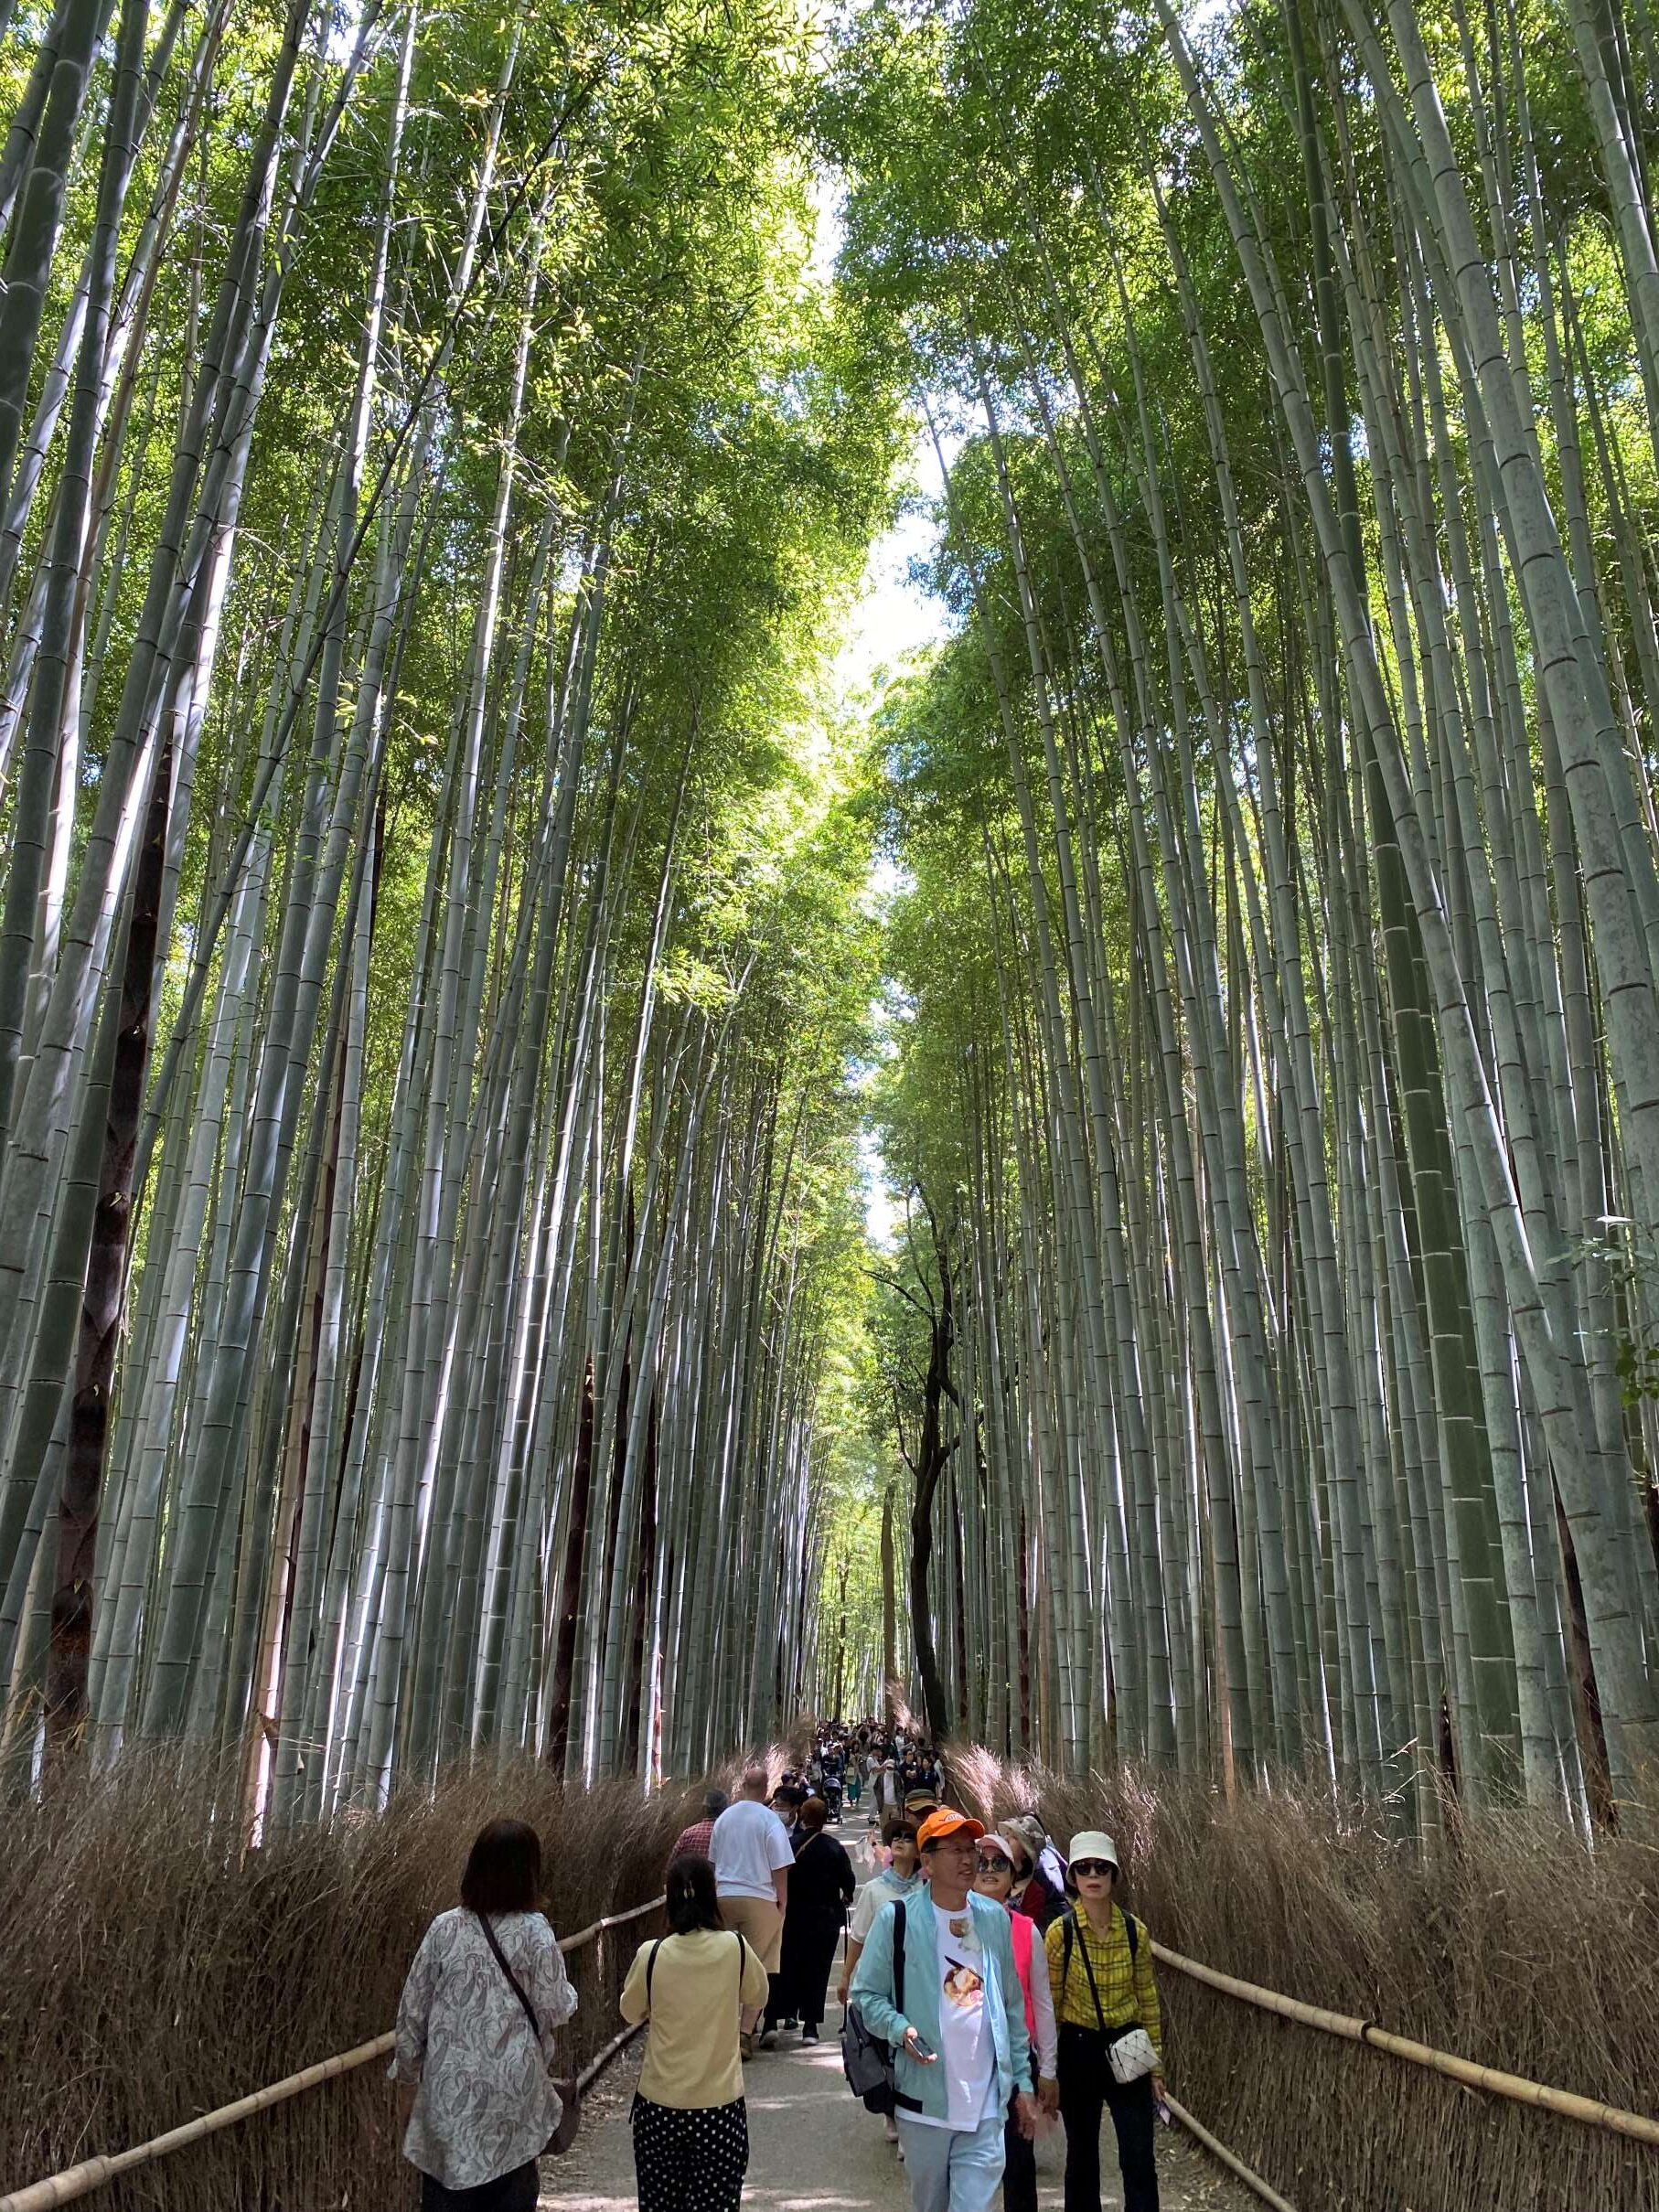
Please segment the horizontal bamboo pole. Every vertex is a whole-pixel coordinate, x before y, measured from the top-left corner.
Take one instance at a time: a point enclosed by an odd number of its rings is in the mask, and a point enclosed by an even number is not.
[[[1296,2207],[1272,2189],[1267,2182],[1208,2131],[1166,2089],[1165,2100],[1172,2115],[1207,2151],[1276,2212],[1296,2212]]]
[[[391,2052],[395,2041],[394,2033],[389,2032],[350,2050],[322,2061],[136,2146],[90,2159],[0,2198],[0,2212],[45,2212],[91,2192],[123,2173],[161,2159]]]
[[[603,1918],[571,1936],[560,1940],[560,1950],[567,1956],[609,1929],[621,1926],[644,1917],[662,1907],[666,1901],[666,1894],[660,1894],[644,1904],[617,1914]],[[5,2212],[4,2201],[0,2199],[0,2212]]]
[[[0,2197],[0,2212],[46,2212],[91,2192],[123,2173],[156,2161],[391,2053],[396,2038],[390,2031],[347,2052],[334,2056],[130,2149],[92,2158]],[[561,1952],[567,1956],[594,1940],[605,1930],[640,1918],[662,1907],[666,1897],[660,1895],[640,1906],[600,1919],[560,1941]],[[607,2045],[579,2078],[583,2089],[631,2038],[631,2029]]]
[[[579,2094],[584,2095],[591,2085],[612,2061],[642,2032],[645,2023],[641,2022],[625,2028],[602,2048],[576,2078]]]
[[[1152,1950],[1160,1962],[1221,1993],[1306,2026],[1377,2049],[1469,2086],[1653,2146],[1659,2146],[1659,2121],[1462,2058],[1377,2027],[1374,2023],[1305,2004],[1190,1960],[1154,1940]]]

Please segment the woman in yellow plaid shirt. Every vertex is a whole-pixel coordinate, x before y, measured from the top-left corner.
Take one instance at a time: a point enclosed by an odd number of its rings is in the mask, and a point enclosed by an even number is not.
[[[1154,2153],[1155,2112],[1164,2097],[1159,2001],[1153,1974],[1151,1940],[1144,1928],[1113,1902],[1119,1865],[1111,1837],[1091,1830],[1072,1838],[1066,1888],[1074,1907],[1049,1926],[1044,1937],[1058,2034],[1058,2097],[1066,2134],[1064,2212],[1100,2212],[1099,2136],[1103,2108],[1110,2109],[1118,2140],[1125,2212],[1159,2212]],[[1135,2027],[1145,2030],[1157,2058],[1157,2070],[1123,2085],[1114,2078],[1108,2055],[1112,2043]]]

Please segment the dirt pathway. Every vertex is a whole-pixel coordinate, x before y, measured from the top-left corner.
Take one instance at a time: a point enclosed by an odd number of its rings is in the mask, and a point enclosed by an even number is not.
[[[839,2042],[840,2009],[834,2004],[832,1975],[830,2011],[820,2046],[803,2048],[792,2034],[755,2057],[744,2070],[752,2156],[743,2201],[746,2212],[904,2212],[908,2203],[903,2165],[883,2140],[882,2122],[853,2102],[841,2073]],[[585,2109],[582,2133],[572,2154],[543,2165],[541,2212],[631,2212],[636,2197],[628,2111],[642,2046],[637,2045],[597,2083]],[[1227,2176],[1179,2130],[1159,2132],[1161,2212],[1259,2212],[1259,2201]],[[1038,2146],[1042,2212],[1061,2212],[1064,2135],[1056,2124]],[[1104,2212],[1120,2212],[1121,2199],[1108,2124],[1103,2152]],[[851,1849],[863,1832],[849,1823],[837,1831]]]

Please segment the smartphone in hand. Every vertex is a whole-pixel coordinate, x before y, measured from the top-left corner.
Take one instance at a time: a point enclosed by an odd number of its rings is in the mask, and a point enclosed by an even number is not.
[[[935,2062],[937,2053],[918,2030],[912,2026],[908,2034],[908,2042],[913,2056],[924,2064]]]

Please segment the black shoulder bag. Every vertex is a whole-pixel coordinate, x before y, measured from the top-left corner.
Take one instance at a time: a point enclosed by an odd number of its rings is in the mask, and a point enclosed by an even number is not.
[[[560,2119],[541,2154],[550,2156],[562,2154],[573,2145],[579,2129],[581,2114],[579,2083],[575,2078],[552,2077],[552,2084],[561,2102]],[[485,1938],[515,1996],[522,2008],[535,2041],[539,2064],[541,2060],[541,2030],[536,2013],[506,1957],[487,1916],[476,1915]]]
[[[856,2004],[850,2001],[844,2009],[841,2035],[842,2067],[850,2087],[869,2110],[888,2116],[899,2110],[921,2111],[921,2101],[905,2096],[896,2087],[894,2047],[869,2030]],[[904,1900],[894,1900],[894,1999],[896,2009],[903,2013],[904,1993],[905,1906]]]

